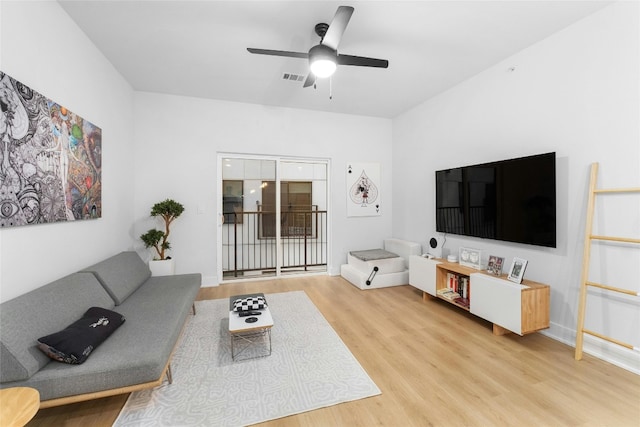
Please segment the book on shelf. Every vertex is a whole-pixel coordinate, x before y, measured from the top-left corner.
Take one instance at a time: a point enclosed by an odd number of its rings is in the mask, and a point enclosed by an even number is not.
[[[458,292],[461,296],[463,298],[468,298],[469,280],[469,278],[465,276],[461,278],[461,283],[460,288]]]
[[[458,297],[453,300],[454,303],[463,307],[468,308],[470,307],[470,304],[469,299],[461,297]]]
[[[446,285],[448,289],[458,294],[463,298],[469,299],[470,293],[469,285],[470,281],[468,276],[457,274],[458,273],[448,272],[446,280],[447,280]]]
[[[456,292],[451,289],[445,288],[437,290],[437,295],[445,299],[453,301],[456,298],[460,298],[460,295]]]

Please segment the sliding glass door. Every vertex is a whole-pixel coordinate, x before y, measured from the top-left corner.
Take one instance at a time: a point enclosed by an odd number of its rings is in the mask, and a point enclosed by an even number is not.
[[[328,161],[242,155],[220,154],[218,160],[219,169],[218,180],[219,196],[218,207],[219,216],[218,229],[218,271],[222,281],[275,276],[313,272],[326,271],[328,242],[327,189]]]

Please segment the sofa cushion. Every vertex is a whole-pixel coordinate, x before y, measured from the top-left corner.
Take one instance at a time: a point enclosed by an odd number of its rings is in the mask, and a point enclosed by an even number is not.
[[[92,351],[108,338],[111,334],[123,324],[126,319],[121,314],[99,307],[91,307],[82,317],[61,331],[42,337],[38,339],[39,347],[46,355],[57,361],[72,364],[81,364],[88,358]]]
[[[116,305],[122,304],[126,298],[130,295],[152,275],[148,266],[135,251],[125,251],[104,260],[87,268],[83,269],[83,271],[94,273],[105,289],[113,299]]]
[[[110,309],[114,307],[114,302],[92,273],[74,273],[32,291],[0,304],[0,382],[23,380],[28,379],[51,361],[37,346],[37,338],[58,331],[79,318],[90,306],[100,306]]]
[[[400,257],[396,254],[382,249],[368,249],[370,250],[352,251],[349,254],[363,261],[380,260],[385,259],[396,258]]]

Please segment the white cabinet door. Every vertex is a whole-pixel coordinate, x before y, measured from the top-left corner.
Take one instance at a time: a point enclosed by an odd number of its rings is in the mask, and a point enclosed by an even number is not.
[[[410,256],[409,277],[409,284],[423,291],[435,296],[436,294],[436,266],[441,262],[414,255]]]
[[[470,312],[482,318],[518,334],[522,335],[521,306],[521,293],[522,285],[510,282],[496,277],[492,277],[485,274],[475,273],[470,276]]]

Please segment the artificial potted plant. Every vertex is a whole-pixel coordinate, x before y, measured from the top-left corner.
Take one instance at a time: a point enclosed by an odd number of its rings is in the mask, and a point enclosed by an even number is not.
[[[144,243],[146,248],[154,248],[156,252],[153,259],[148,263],[153,276],[169,275],[173,274],[175,269],[174,261],[165,252],[171,248],[168,239],[170,232],[170,226],[174,220],[178,218],[183,213],[184,209],[183,205],[171,199],[167,199],[153,205],[150,214],[153,217],[160,217],[164,223],[164,231],[156,229],[150,229],[139,237]]]

